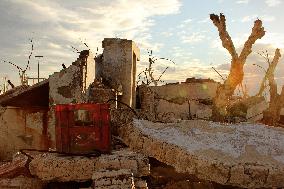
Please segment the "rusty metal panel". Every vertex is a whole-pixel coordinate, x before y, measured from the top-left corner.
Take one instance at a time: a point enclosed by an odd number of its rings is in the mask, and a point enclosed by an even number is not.
[[[69,153],[90,153],[94,151],[109,152],[111,146],[110,123],[110,108],[109,104],[73,104],[69,105],[56,105],[56,147],[58,151]]]

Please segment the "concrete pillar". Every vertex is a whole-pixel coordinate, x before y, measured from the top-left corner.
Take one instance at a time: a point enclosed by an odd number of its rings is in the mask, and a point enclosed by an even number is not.
[[[136,66],[137,62],[140,58],[140,50],[132,40],[113,38],[105,38],[103,41],[102,46],[104,49],[103,54],[103,58],[101,66],[101,77],[105,79],[109,83],[112,88],[116,89],[122,87],[122,96],[120,100],[125,103],[134,108],[136,103],[135,98],[136,100]]]

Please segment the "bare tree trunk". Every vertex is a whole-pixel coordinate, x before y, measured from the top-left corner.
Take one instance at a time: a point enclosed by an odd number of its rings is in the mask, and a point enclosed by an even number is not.
[[[274,98],[270,100],[269,104],[269,108],[264,112],[264,117],[263,122],[268,125],[276,126],[278,122],[280,119],[280,113],[282,106],[283,108],[284,102],[284,87],[282,87],[282,90],[280,95],[278,94],[276,94]]]
[[[281,56],[280,51],[281,50],[277,49],[276,48],[274,57],[272,63],[267,57],[267,61],[269,65],[269,66],[263,79],[261,85],[258,95],[262,95],[263,92],[265,88],[265,83],[267,79],[269,84],[270,90],[269,88],[270,99],[269,106],[268,110],[264,112],[264,123],[268,125],[272,125],[276,126],[276,125],[280,118],[280,111],[284,103],[284,87],[283,87],[280,95],[278,94],[277,89],[277,85],[275,81],[274,76],[275,69],[278,63]]]
[[[275,69],[278,63],[281,56],[280,51],[281,50],[277,48],[275,51],[274,57],[272,61],[273,62],[270,62],[268,52],[267,54],[264,58],[268,64],[268,68],[263,79],[259,89],[258,96],[262,96],[265,89],[265,83],[268,79],[269,83],[270,89],[273,88],[274,79],[274,75]],[[276,93],[274,94],[277,94],[277,85],[276,88]],[[273,94],[275,92],[274,90]],[[270,94],[271,96],[271,91]]]
[[[213,119],[216,121],[224,121],[227,114],[227,109],[229,102],[230,98],[233,94],[238,85],[242,83],[244,75],[243,68],[244,65],[248,56],[252,51],[252,46],[257,39],[261,39],[265,34],[264,28],[262,26],[262,21],[258,19],[254,23],[251,34],[250,35],[245,43],[240,55],[237,54],[236,50],[231,38],[226,29],[226,19],[224,15],[220,13],[220,16],[211,13],[210,18],[213,23],[217,28],[219,33],[219,36],[222,42],[222,46],[227,49],[231,56],[232,57],[231,62],[230,74],[223,84],[217,90],[217,94],[214,100],[214,104]]]

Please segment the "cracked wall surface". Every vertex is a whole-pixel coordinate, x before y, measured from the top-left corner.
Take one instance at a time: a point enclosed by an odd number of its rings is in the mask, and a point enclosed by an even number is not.
[[[219,84],[220,83],[214,82],[207,82],[191,83],[183,82],[185,83],[175,84],[169,84],[161,86],[151,86],[150,89],[161,98],[170,101],[174,101],[178,99],[186,99],[190,100],[203,99],[211,99],[215,97],[217,88]]]
[[[49,99],[50,105],[59,104],[67,104],[71,103],[82,102],[83,101],[82,88],[82,76],[80,73],[80,69],[78,66],[72,65],[71,66],[61,71],[50,76],[49,81],[49,92],[50,90]]]
[[[20,149],[28,148],[39,149],[46,149],[48,145],[49,138],[49,134],[45,130],[47,126],[46,120],[44,118],[47,113],[47,110],[36,108],[37,109],[30,108],[26,108],[12,107],[8,107],[2,108],[0,115],[0,160],[8,160],[12,158],[13,154],[17,152]]]
[[[186,82],[178,84],[169,84],[161,86],[149,86],[143,85],[139,86],[139,98],[141,105],[141,109],[144,115],[150,120],[158,120],[164,122],[170,122],[176,119],[180,119],[185,120],[197,118],[198,119],[210,119],[212,115],[212,101],[216,94],[217,86],[218,88],[219,83],[211,81],[201,81],[199,82],[194,82],[192,83]]]
[[[249,124],[229,125],[224,125],[207,121],[195,120],[181,121],[174,123],[162,124],[164,123],[155,123],[144,120],[134,120],[134,122],[119,128],[118,131],[124,142],[130,146],[134,151],[138,151],[142,153],[174,167],[179,172],[185,172],[194,175],[200,179],[212,181],[225,185],[230,185],[249,188],[270,187],[284,187],[284,129],[268,127],[264,125]]]
[[[67,68],[55,73],[49,77],[49,104],[52,105],[58,104],[81,103],[86,100],[86,91],[90,84],[94,81],[95,77],[95,66],[94,59],[90,51],[85,50],[80,53],[79,57],[76,61],[72,63],[72,65]]]

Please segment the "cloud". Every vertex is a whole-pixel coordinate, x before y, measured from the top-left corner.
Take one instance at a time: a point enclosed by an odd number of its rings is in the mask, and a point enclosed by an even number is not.
[[[259,19],[265,22],[271,22],[275,20],[275,17],[270,15],[257,15],[256,14],[252,15],[246,16],[241,19],[241,22],[253,22],[254,20]]]
[[[207,17],[203,19],[198,21],[198,23],[209,23],[210,22],[210,18],[208,17]]]
[[[0,20],[1,26],[0,31],[0,35],[5,37],[0,38],[1,49],[0,54],[1,58],[12,61],[24,67],[30,47],[28,41],[29,37],[33,37],[35,42],[35,54],[43,55],[46,64],[42,66],[41,72],[45,73],[45,78],[55,70],[58,70],[63,62],[68,66],[77,58],[78,54],[72,52],[71,45],[80,50],[85,48],[82,42],[80,42],[80,38],[87,43],[91,50],[101,46],[101,42],[104,37],[114,37],[134,39],[140,48],[150,48],[157,51],[163,44],[153,42],[150,30],[155,24],[154,16],[178,14],[182,3],[178,0],[163,0],[165,1],[155,0],[151,1],[151,6],[147,0],[138,1],[122,0],[113,0],[105,1],[101,0],[91,1],[74,1],[76,0],[60,1],[55,0],[51,1],[44,0],[38,1],[4,0],[0,2]],[[16,77],[15,69],[10,66],[1,63],[0,75],[11,72],[10,77]],[[36,60],[32,59],[32,64],[36,64]],[[34,74],[31,70],[28,74]]]
[[[205,39],[205,35],[201,34],[201,32],[195,32],[191,34],[187,36],[187,35],[182,36],[181,38],[183,43],[188,43],[190,44],[200,42],[204,40]]]
[[[282,3],[281,0],[265,0],[265,4],[266,2],[267,6],[272,7],[274,7]]]
[[[192,23],[193,19],[189,18],[188,19],[181,21],[181,23],[176,27],[181,28],[183,29],[184,28],[189,28]]]
[[[248,4],[249,2],[249,0],[239,0],[235,2],[238,4]]]
[[[259,43],[264,44],[268,46],[275,48],[284,48],[284,35],[283,33],[279,33],[271,32],[267,31],[265,35],[262,39],[259,40]]]
[[[172,32],[162,32],[161,35],[163,35],[165,37],[170,37],[174,35]]]

